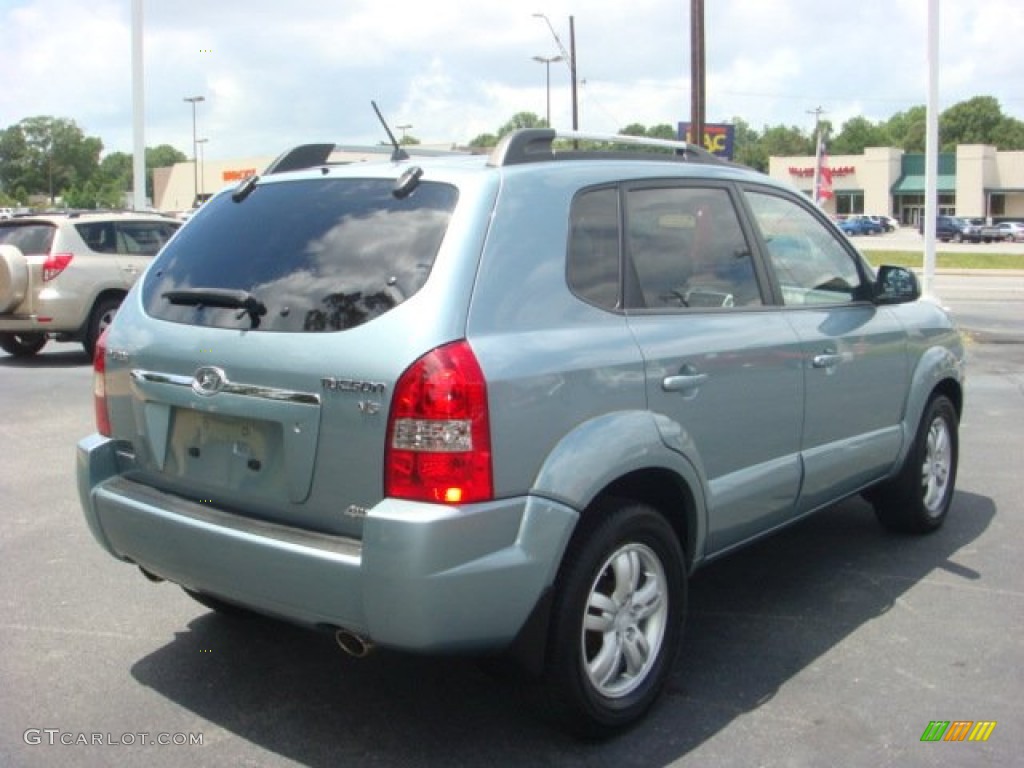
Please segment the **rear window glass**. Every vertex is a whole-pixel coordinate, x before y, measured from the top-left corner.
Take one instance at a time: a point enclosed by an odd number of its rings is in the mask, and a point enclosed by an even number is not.
[[[49,254],[55,233],[57,228],[51,224],[35,223],[18,223],[14,224],[0,224],[0,244],[5,244],[17,247],[23,254],[30,255]]]
[[[318,332],[345,330],[366,323],[407,300],[423,286],[431,270],[457,199],[454,186],[423,181],[410,196],[400,199],[393,196],[393,179],[315,179],[261,184],[239,203],[227,193],[207,202],[160,255],[144,279],[143,298],[147,313],[163,320],[207,326],[267,331]],[[242,291],[267,309],[258,319],[248,311],[203,304],[202,292]],[[171,303],[167,294],[192,296],[187,303]]]

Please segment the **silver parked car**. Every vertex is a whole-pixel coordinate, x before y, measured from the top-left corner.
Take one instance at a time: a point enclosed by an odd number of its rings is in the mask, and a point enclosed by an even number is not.
[[[260,175],[211,199],[165,248],[122,306],[94,358],[98,432],[78,443],[79,492],[93,535],[108,552],[157,580],[173,581],[213,610],[249,610],[335,633],[343,648],[360,656],[376,645],[419,652],[509,653],[538,679],[555,712],[577,731],[604,734],[633,722],[652,705],[671,671],[686,611],[688,578],[695,568],[853,494],[866,493],[887,528],[924,534],[942,525],[953,499],[965,372],[961,339],[942,308],[921,299],[914,274],[899,267],[872,270],[845,236],[797,191],[683,144],[603,136],[633,150],[577,151],[545,128],[508,135],[491,154],[330,166],[327,149],[300,148]]]
[[[114,212],[42,215],[14,218],[0,222],[0,348],[13,356],[26,357],[38,353],[50,339],[81,341],[87,353],[92,354],[98,337],[110,323],[126,293],[154,256],[180,226],[179,222],[157,215]]]

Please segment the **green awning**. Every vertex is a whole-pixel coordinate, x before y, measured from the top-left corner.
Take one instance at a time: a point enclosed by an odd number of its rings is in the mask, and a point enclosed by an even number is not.
[[[892,193],[897,195],[904,194],[923,194],[925,190],[925,174],[905,174],[892,186]],[[938,174],[937,179],[937,192],[954,193],[956,189],[956,178],[954,174]]]

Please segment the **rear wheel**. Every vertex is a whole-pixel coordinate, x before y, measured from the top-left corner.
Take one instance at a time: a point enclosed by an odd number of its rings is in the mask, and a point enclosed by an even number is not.
[[[100,336],[112,322],[121,304],[121,298],[104,298],[95,305],[91,314],[85,336],[82,342],[83,347],[90,358],[94,355],[96,344]]]
[[[560,571],[553,608],[549,650],[544,683],[554,714],[574,732],[591,737],[608,735],[640,718],[655,701],[668,678],[679,642],[686,605],[685,561],[675,533],[663,516],[646,505],[617,500],[593,511],[595,523],[586,523],[570,545]]]
[[[27,333],[23,334],[11,333],[1,333],[0,338],[0,348],[12,356],[24,358],[34,356],[47,344],[47,336],[42,333]]]
[[[943,524],[953,497],[958,460],[958,421],[956,411],[951,401],[945,396],[937,395],[930,400],[923,414],[914,443],[899,475],[892,480],[872,490],[867,494],[881,523],[891,530],[909,533],[927,533],[938,529]]]

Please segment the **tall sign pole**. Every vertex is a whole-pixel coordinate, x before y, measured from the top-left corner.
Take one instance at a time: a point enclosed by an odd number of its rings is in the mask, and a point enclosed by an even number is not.
[[[925,219],[923,227],[925,249],[924,256],[924,269],[922,290],[926,294],[931,294],[936,262],[936,223],[938,212],[937,204],[938,146],[938,51],[939,13],[938,0],[929,0],[928,5],[927,71],[928,75],[926,118],[925,187]]]
[[[132,89],[133,123],[133,210],[140,211],[146,208],[144,114],[144,65],[143,42],[143,0],[132,0]]]
[[[691,28],[691,107],[690,131],[692,143],[702,147],[704,143],[705,115],[705,57],[704,34],[704,5],[703,0],[691,0],[690,14]]]

